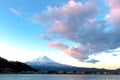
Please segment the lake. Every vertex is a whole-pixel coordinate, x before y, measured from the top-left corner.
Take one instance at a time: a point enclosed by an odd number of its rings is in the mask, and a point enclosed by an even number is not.
[[[0,74],[0,80],[120,80],[120,75],[57,75],[49,74],[51,75],[45,74],[47,75],[43,74]]]

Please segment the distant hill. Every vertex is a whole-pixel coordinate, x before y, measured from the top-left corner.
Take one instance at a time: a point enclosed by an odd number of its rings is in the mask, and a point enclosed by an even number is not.
[[[0,73],[16,73],[24,71],[34,71],[36,70],[26,64],[21,62],[15,61],[16,62],[12,61],[9,61],[1,57],[0,58]]]
[[[119,72],[120,72],[120,68],[119,68],[117,69],[115,70]]]
[[[77,74],[120,74],[120,68],[115,70],[100,69],[96,68],[90,68],[78,67],[62,64],[58,63],[45,56],[41,56],[43,57],[40,57],[31,61],[29,61],[25,63],[20,62],[16,61],[9,61],[1,57],[0,58],[0,74],[3,73],[39,73],[37,74],[41,73],[40,74],[42,73],[45,74],[43,73],[47,74],[45,73],[50,74],[48,73],[52,74],[50,73],[70,74],[70,73]]]
[[[58,63],[45,56],[41,56],[43,57],[40,57],[31,61],[26,62],[26,64],[34,68],[39,70],[50,71],[102,71],[106,69],[89,68],[85,68],[72,66]]]

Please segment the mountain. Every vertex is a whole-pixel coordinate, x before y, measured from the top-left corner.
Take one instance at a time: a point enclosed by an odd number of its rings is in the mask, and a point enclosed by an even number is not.
[[[8,60],[1,57],[0,58],[0,73],[18,73],[24,71],[35,71],[35,69],[34,69],[28,65],[24,63],[16,61],[15,62],[13,61],[8,61]]]
[[[44,56],[37,58],[33,60],[26,62],[26,64],[36,69],[41,70],[58,70],[62,68],[64,66],[66,66],[61,64],[60,64],[45,56]]]
[[[26,62],[26,64],[36,69],[46,71],[98,71],[102,69],[90,68],[85,68],[72,66],[58,63],[45,56],[41,56],[43,57],[40,57],[31,61]]]
[[[42,64],[47,63],[57,63],[55,62],[49,58],[45,56],[41,56],[41,57],[35,59],[31,61],[28,62],[39,63],[37,64],[44,63]]]
[[[115,70],[120,72],[120,68],[117,69]]]

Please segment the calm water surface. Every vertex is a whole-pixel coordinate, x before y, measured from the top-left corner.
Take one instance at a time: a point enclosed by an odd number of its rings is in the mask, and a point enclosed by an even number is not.
[[[0,76],[0,80],[120,80],[120,75],[50,75],[36,74],[1,74]]]

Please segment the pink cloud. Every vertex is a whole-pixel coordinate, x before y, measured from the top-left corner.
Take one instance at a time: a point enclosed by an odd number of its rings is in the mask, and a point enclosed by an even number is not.
[[[68,55],[78,59],[82,61],[84,61],[84,59],[88,59],[88,54],[84,54],[80,49],[81,48],[77,48],[75,47],[71,48],[68,46],[62,43],[58,42],[50,42],[52,43],[48,43],[49,48],[50,47],[54,47],[57,48],[62,51]]]
[[[59,33],[63,34],[67,32],[68,30],[67,26],[60,21],[56,21],[52,27],[51,28],[50,27],[48,31],[50,32]]]
[[[110,7],[110,11],[108,15],[106,17],[112,21],[112,22],[118,26],[120,25],[120,0],[110,0],[108,4]]]
[[[83,54],[85,53],[83,52],[78,48],[72,47],[74,48],[70,48],[63,51],[70,56],[71,56],[81,61],[85,61],[83,60],[88,59],[88,55],[87,54]]]
[[[70,0],[67,4],[65,4],[61,7],[48,7],[46,12],[44,12],[41,14],[36,14],[33,18],[34,22],[44,22],[42,23],[47,22],[49,24],[49,28],[48,30],[53,33],[58,33],[63,34],[61,33],[69,32],[71,30],[75,30],[75,28],[76,28],[80,29],[78,28],[83,25],[83,24],[87,22],[94,17],[95,17],[95,16],[97,13],[97,11],[94,3],[88,2],[85,4],[80,3],[82,2],[75,2],[74,0]],[[76,26],[73,25],[76,24]],[[50,25],[49,23],[50,21]],[[76,23],[77,21],[77,25]],[[72,24],[69,24],[70,23]]]
[[[111,7],[117,7],[115,8],[120,7],[119,2],[120,4],[120,0],[109,0],[108,6],[109,5]]]
[[[68,46],[63,44],[59,42],[52,42],[47,45],[50,47],[55,47],[60,49],[61,50],[69,49],[68,48]]]
[[[112,29],[117,26],[112,26],[108,24],[114,24],[110,22],[119,23],[119,3],[118,5],[119,0],[110,0],[110,1],[109,5],[111,9],[109,14],[107,16],[107,21],[104,20],[106,18],[102,18],[104,19],[102,20],[96,20],[96,17],[98,17],[98,9],[95,3],[89,2],[84,3],[78,2],[73,1],[75,0],[69,0],[68,3],[65,4],[60,7],[48,7],[46,11],[39,13],[38,14],[33,16],[33,20],[37,21],[37,22],[45,24],[47,27],[46,33],[47,37],[47,38],[56,39],[63,39],[77,43],[79,45],[77,48],[73,46],[71,47],[62,43],[56,42],[49,43],[48,46],[57,48],[67,54],[82,61],[86,61],[89,57],[89,56],[94,54],[98,54],[105,51],[115,49],[119,47],[120,47],[120,36],[119,38],[120,32],[120,28],[117,27],[117,29]],[[98,61],[92,60],[88,62],[96,62]]]

